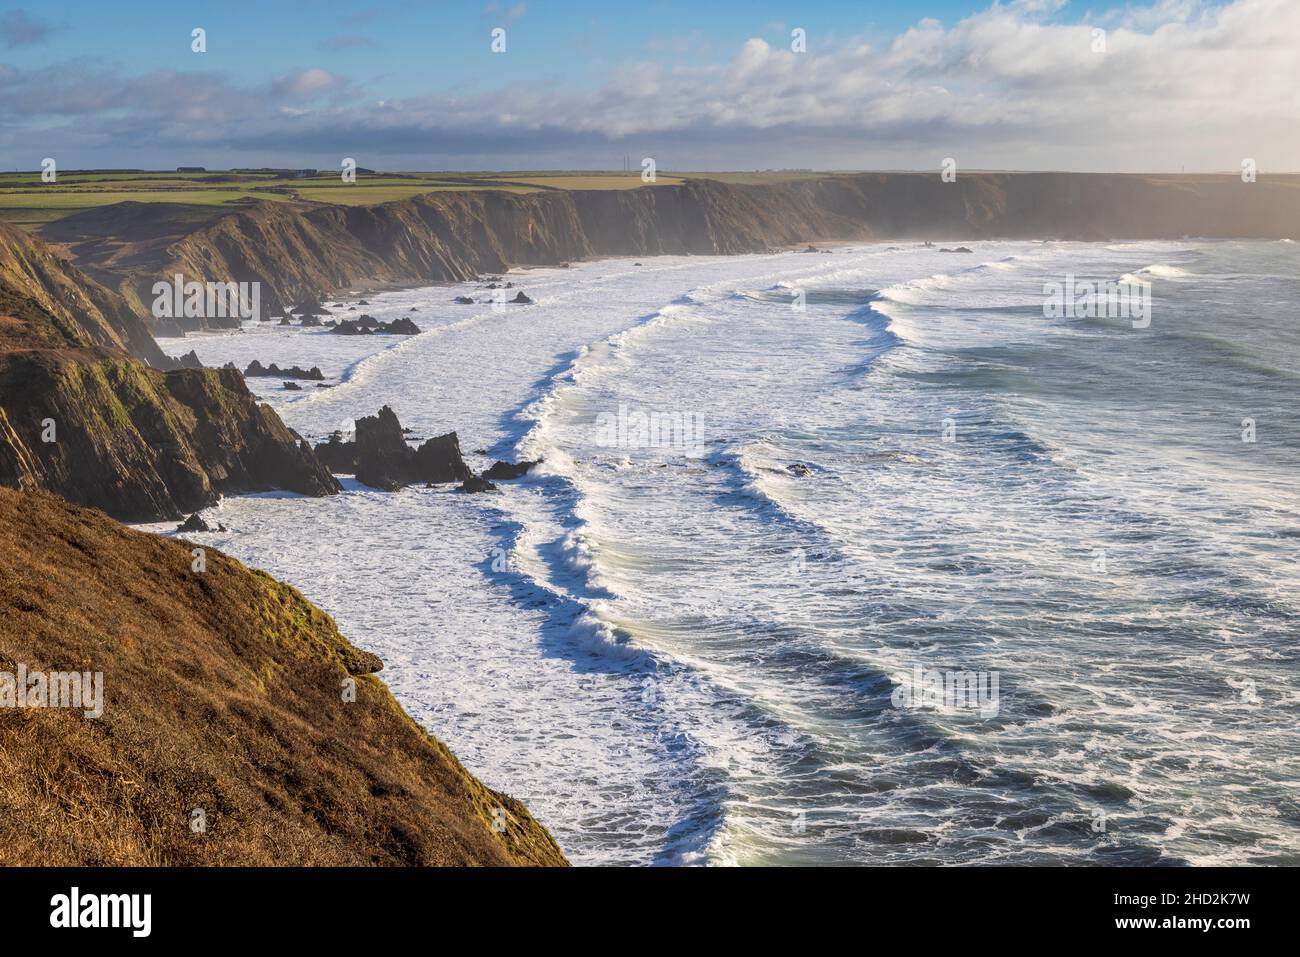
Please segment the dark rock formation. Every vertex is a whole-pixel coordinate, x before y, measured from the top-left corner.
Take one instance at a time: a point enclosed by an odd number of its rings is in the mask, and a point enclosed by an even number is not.
[[[468,493],[479,493],[492,491],[496,491],[497,487],[491,482],[482,477],[471,475],[459,486],[458,491]]]
[[[325,378],[319,367],[313,367],[309,370],[305,370],[296,365],[290,368],[281,368],[276,363],[272,363],[268,366],[264,366],[255,358],[244,370],[243,374],[247,377],[272,377],[320,381]]]
[[[801,463],[792,463],[786,467],[787,472],[793,475],[801,477],[805,477],[813,474],[813,470],[805,464]]]
[[[482,473],[483,478],[493,480],[512,480],[520,477],[528,472],[538,464],[540,460],[526,461],[515,463],[508,463],[498,459],[489,469]]]
[[[373,334],[373,330],[365,326],[359,324],[353,320],[343,320],[331,331],[335,334],[344,335],[369,335]]]
[[[471,297],[462,295],[454,298],[453,302],[457,304],[475,304],[475,300]]]
[[[405,317],[401,317],[389,323],[380,330],[391,334],[406,335],[418,335],[421,331],[417,325],[411,320]]]
[[[513,303],[524,304],[530,304],[535,302],[522,291],[519,291],[514,299],[509,301]]]
[[[190,352],[175,359],[177,367],[182,368],[192,368],[196,369],[204,367],[196,352],[192,350]]]
[[[342,320],[332,331],[337,334],[351,335],[382,334],[415,335],[420,333],[420,329],[413,321],[406,317],[401,317],[391,322],[384,322],[369,316],[363,316],[356,320]]]
[[[327,310],[319,301],[313,300],[308,300],[289,310],[296,315],[301,315],[305,317],[314,317],[328,314]]]
[[[354,474],[356,467],[356,443],[343,441],[341,433],[335,431],[326,443],[316,444],[314,451],[318,458],[332,473],[341,474]]]
[[[181,524],[177,528],[178,533],[210,532],[211,528],[198,512],[192,514]]]
[[[297,383],[293,381],[286,381],[282,383],[282,389],[286,391],[301,391],[301,386]]]
[[[356,420],[356,438],[346,443],[336,431],[326,443],[317,444],[316,456],[335,473],[353,473],[364,485],[390,491],[410,484],[464,481],[474,475],[462,458],[458,438],[455,432],[429,439],[416,449],[410,447],[400,423],[390,407],[384,406],[377,415]]]
[[[453,432],[427,439],[416,451],[414,458],[417,481],[440,483],[468,479],[473,473],[462,459],[457,433]]]

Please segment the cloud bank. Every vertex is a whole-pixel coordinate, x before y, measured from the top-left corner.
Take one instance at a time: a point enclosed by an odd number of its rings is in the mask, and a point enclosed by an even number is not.
[[[187,70],[130,77],[100,63],[81,61],[31,71],[0,66],[0,144],[7,154],[57,155],[139,157],[141,165],[167,165],[180,159],[279,162],[333,167],[344,154],[381,168],[459,167],[466,168],[613,167],[625,153],[655,157],[661,169],[769,168],[935,168],[948,156],[962,168],[1114,170],[1230,170],[1250,156],[1264,173],[1300,166],[1300,4],[1292,0],[1164,0],[1084,22],[1061,22],[1057,0],[1025,0],[993,7],[949,26],[925,19],[883,45],[808,36],[806,53],[753,37],[722,63],[684,66],[652,61],[623,64],[588,90],[541,82],[505,86],[468,97],[439,91],[399,98],[312,65],[258,85],[242,85],[221,74]]]

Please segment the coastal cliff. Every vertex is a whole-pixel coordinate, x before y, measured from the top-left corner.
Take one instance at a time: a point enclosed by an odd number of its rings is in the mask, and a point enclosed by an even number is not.
[[[557,843],[518,801],[487,788],[465,770],[448,749],[412,721],[374,673],[383,666],[377,657],[351,646],[332,620],[294,589],[209,548],[196,572],[191,543],[133,531],[90,509],[76,507],[52,495],[0,489],[0,673],[100,673],[102,715],[84,696],[79,707],[19,707],[0,694],[0,863],[8,865],[566,865]]]
[[[281,488],[310,495],[332,494],[340,488],[328,470],[269,407],[257,402],[238,373],[232,370],[156,368],[154,362],[174,367],[156,346],[142,319],[121,297],[58,259],[42,242],[11,227],[0,227],[0,460],[0,486],[53,491],[73,502],[98,507],[124,521],[171,519],[214,503],[220,494]]]
[[[312,206],[267,202],[252,203],[228,213],[182,213],[170,205],[124,203],[64,218],[43,230],[49,240],[64,244],[84,269],[115,288],[141,316],[148,313],[153,282],[181,273],[188,281],[260,281],[263,307],[272,312],[299,301],[330,296],[360,283],[413,284],[464,280],[513,266],[556,265],[587,257],[755,253],[813,241],[916,239],[976,240],[997,238],[1099,240],[1205,237],[1288,238],[1300,231],[1300,177],[1269,177],[1247,184],[1238,177],[1051,173],[962,173],[950,184],[935,173],[837,174],[761,185],[735,185],[700,177],[684,183],[622,190],[551,190],[517,194],[498,190],[442,191],[373,206]]]

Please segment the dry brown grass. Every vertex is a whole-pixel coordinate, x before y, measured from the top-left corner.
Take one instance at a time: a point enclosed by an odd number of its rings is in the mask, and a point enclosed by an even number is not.
[[[103,671],[106,709],[98,720],[73,710],[0,708],[0,863],[66,865],[454,865],[565,864],[560,848],[521,804],[482,785],[448,751],[407,716],[374,672],[379,659],[348,644],[331,619],[292,588],[211,549],[206,552],[207,572],[193,573],[190,543],[129,530],[94,510],[75,507],[52,495],[0,490],[0,669]],[[207,832],[191,831],[191,812],[198,807],[206,812]],[[356,702],[344,702],[341,686],[351,677],[356,683]],[[505,811],[505,833],[491,827],[497,807]]]

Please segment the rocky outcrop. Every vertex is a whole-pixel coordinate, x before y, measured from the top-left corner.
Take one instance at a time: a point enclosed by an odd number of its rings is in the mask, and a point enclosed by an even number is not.
[[[360,483],[389,492],[411,484],[461,482],[473,477],[473,472],[463,460],[457,434],[453,432],[429,439],[415,449],[411,449],[398,419],[390,407],[384,406],[377,415],[355,420],[355,441],[345,442],[337,432],[330,440],[315,447],[316,456],[333,471],[342,474],[354,474]]]
[[[459,486],[458,491],[466,493],[480,493],[493,491],[497,491],[497,486],[481,476],[471,475]]]
[[[199,368],[157,369],[143,364],[126,346],[144,327],[113,311],[122,303],[83,274],[63,272],[56,258],[35,238],[4,233],[15,257],[0,274],[0,485],[53,491],[76,503],[95,506],[125,521],[175,519],[214,503],[222,493],[280,489],[318,496],[339,491],[338,483],[299,437],[286,428],[271,407],[257,403],[237,371]],[[43,277],[39,289],[33,275]]]
[[[294,589],[209,547],[197,572],[190,542],[132,531],[95,511],[74,506],[50,495],[0,489],[0,670],[73,671],[101,675],[98,717],[84,716],[97,703],[87,694],[87,708],[1,708],[0,728],[0,864],[91,866],[329,865],[562,866],[568,862],[554,840],[522,803],[479,782],[448,749],[408,716],[376,674],[384,663],[346,640],[332,620]]]
[[[392,334],[403,335],[417,335],[421,331],[417,325],[408,318],[402,317],[391,322],[383,322],[368,316],[363,316],[355,320],[342,320],[332,329],[333,333],[343,335]]]
[[[309,370],[305,370],[296,365],[289,368],[281,368],[274,362],[267,366],[263,366],[259,360],[254,359],[243,371],[244,377],[272,377],[318,381],[323,381],[325,377],[319,367],[314,366]],[[229,368],[235,368],[231,364]]]
[[[512,480],[520,477],[527,473],[533,468],[540,463],[540,460],[532,460],[515,463],[508,463],[498,459],[491,467],[482,473],[483,478],[491,480]]]

